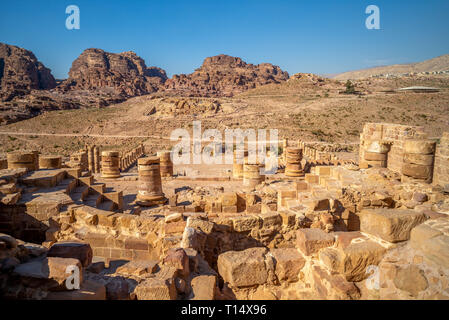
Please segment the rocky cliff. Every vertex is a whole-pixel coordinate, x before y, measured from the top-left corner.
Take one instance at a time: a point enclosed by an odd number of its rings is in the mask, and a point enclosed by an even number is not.
[[[289,77],[288,73],[283,71],[277,66],[267,63],[263,63],[258,65],[248,64],[239,58],[226,55],[219,55],[204,59],[203,65],[191,74],[187,75],[183,74],[174,76],[165,82],[165,87],[167,91],[190,96],[232,96],[236,94],[261,85],[272,83],[278,83],[287,80]]]
[[[56,85],[55,79],[51,74],[50,69],[46,68],[42,63],[38,61],[34,54],[30,51],[14,46],[0,43],[0,101],[8,101],[17,96],[21,96],[30,93],[33,89],[37,90],[42,89],[53,89]]]
[[[144,60],[138,56],[133,52],[124,52],[119,54],[109,53],[99,49],[87,49],[74,61],[69,72],[69,78],[61,84],[60,88],[64,91],[77,90],[111,91],[115,94],[127,97],[142,95],[154,92],[161,88],[167,78],[165,71],[159,68],[153,67],[148,68],[145,64]]]

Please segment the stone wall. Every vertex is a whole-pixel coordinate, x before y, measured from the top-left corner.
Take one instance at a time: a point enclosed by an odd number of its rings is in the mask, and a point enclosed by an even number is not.
[[[403,146],[406,139],[426,139],[428,135],[424,132],[423,127],[415,126],[409,126],[396,124],[380,123],[366,123],[364,126],[363,131],[360,137],[359,164],[363,166],[368,164],[365,155],[366,151],[372,144],[374,142],[389,149],[386,164],[387,168],[395,172],[402,174],[402,169],[404,154]]]
[[[128,170],[129,168],[135,164],[138,158],[145,154],[145,149],[143,145],[139,145],[139,146],[129,151],[124,153],[120,158],[119,167],[121,172]]]

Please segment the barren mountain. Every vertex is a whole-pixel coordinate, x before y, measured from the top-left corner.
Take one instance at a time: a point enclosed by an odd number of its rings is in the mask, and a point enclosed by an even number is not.
[[[273,83],[279,83],[288,79],[290,75],[278,67],[268,63],[263,63],[258,65],[248,64],[238,57],[234,57],[222,54],[217,56],[209,57],[205,59],[201,67],[191,74],[187,75],[183,74],[174,76],[165,83],[167,91],[190,96],[203,96],[207,97],[214,96],[232,96],[236,94],[258,86]]]
[[[396,74],[417,73],[421,73],[439,71],[445,71],[449,70],[449,53],[432,59],[417,63],[407,64],[402,64],[378,67],[354,71],[346,72],[335,76],[334,79],[341,80],[354,79],[358,79],[367,78],[371,76],[383,74],[391,74],[398,75]]]
[[[34,89],[50,89],[56,86],[55,80],[51,73],[50,69],[46,68],[42,63],[38,61],[34,54],[30,51],[14,46],[0,43],[0,101],[8,101],[17,96],[21,96],[29,93]]]
[[[167,78],[165,71],[156,67],[147,67],[142,59],[133,52],[126,52],[119,54],[109,53],[99,49],[87,49],[74,61],[69,73],[69,78],[56,87],[55,80],[48,69],[38,62],[33,53],[17,47],[0,44],[0,124],[15,122],[34,117],[46,111],[95,107],[102,107],[121,102],[130,97],[148,94],[163,88],[163,84]]]
[[[160,89],[167,78],[165,71],[159,68],[153,67],[147,68],[144,60],[131,51],[118,54],[110,53],[104,51],[100,49],[87,49],[74,61],[69,72],[69,78],[60,85],[60,89],[65,91],[74,90],[89,90],[100,91],[109,90],[118,95],[129,97],[152,93]]]

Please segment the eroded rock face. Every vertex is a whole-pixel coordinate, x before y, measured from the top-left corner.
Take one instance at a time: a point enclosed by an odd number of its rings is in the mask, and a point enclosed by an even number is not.
[[[45,67],[42,63],[38,61],[34,54],[30,51],[14,46],[0,43],[0,100],[8,101],[17,96],[21,96],[30,93],[33,89],[37,90],[42,89],[53,89],[56,85],[55,80],[51,73],[51,70]]]
[[[165,84],[167,90],[176,92],[191,96],[232,96],[257,86],[272,83],[278,83],[282,81],[286,81],[289,77],[288,73],[283,71],[277,66],[267,63],[263,63],[258,65],[248,64],[238,57],[234,57],[222,54],[217,56],[209,57],[204,60],[203,65],[194,72],[188,75],[182,74],[173,76],[173,78],[168,80]]]
[[[164,70],[154,67],[147,68],[143,59],[138,56],[133,52],[124,52],[119,54],[109,53],[99,49],[87,49],[73,62],[69,74],[69,78],[60,86],[63,91],[80,89],[91,90],[109,90],[117,94],[129,97],[152,93],[160,89],[167,78]]]

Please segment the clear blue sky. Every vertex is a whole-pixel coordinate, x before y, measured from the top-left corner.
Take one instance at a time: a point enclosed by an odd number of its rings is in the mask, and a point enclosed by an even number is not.
[[[379,65],[420,61],[449,53],[449,0],[374,0],[370,1],[358,0],[238,0],[188,0],[109,1],[89,0],[58,0],[30,1],[2,1],[0,13],[0,41],[29,49],[50,69],[57,78],[65,78],[73,60],[85,49],[93,47],[112,52],[134,51],[143,58],[149,66],[158,66],[166,70],[168,74],[189,73],[201,65],[204,58],[222,53],[240,57],[250,63],[270,62],[279,66],[290,73],[309,72],[324,74],[336,73]],[[366,30],[365,25],[365,8],[371,4],[379,5],[381,12],[381,30]],[[72,4],[79,6],[81,13],[81,29],[69,31],[65,27],[65,8]]]

